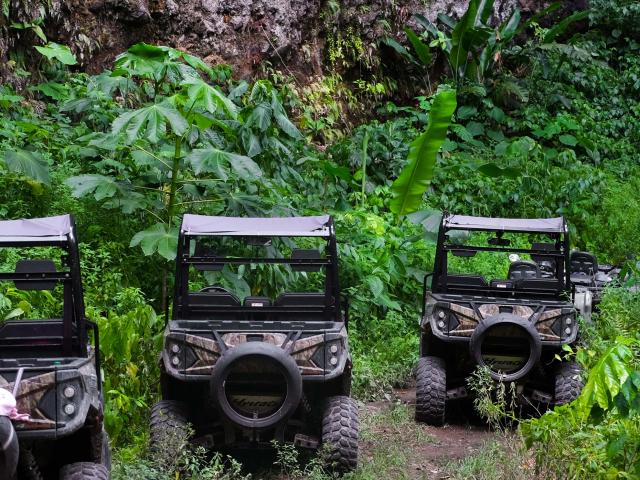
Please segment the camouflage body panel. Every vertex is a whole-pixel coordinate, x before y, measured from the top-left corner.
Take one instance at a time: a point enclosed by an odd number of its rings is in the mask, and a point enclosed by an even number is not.
[[[421,327],[423,331],[429,329],[441,338],[469,340],[475,329],[483,320],[500,315],[505,310],[511,315],[533,323],[543,343],[568,343],[574,340],[577,333],[575,311],[570,303],[556,302],[541,302],[533,300],[526,305],[514,302],[510,299],[486,298],[470,300],[462,297],[455,298],[451,295],[444,295],[430,294],[427,298],[425,316],[422,320]],[[448,331],[438,324],[449,318],[453,314],[458,325]],[[557,322],[561,322],[555,326],[561,331],[560,335],[552,329]],[[564,336],[561,335],[569,327],[570,333]]]
[[[71,434],[93,419],[102,415],[102,411],[95,367],[95,351],[91,348],[89,357],[76,359],[51,359],[48,366],[40,359],[38,367],[25,367],[16,395],[18,413],[30,415],[28,420],[17,420],[13,422],[18,435],[29,434],[30,438],[36,438],[39,430],[44,435],[60,437]],[[4,368],[0,366],[0,387],[13,392],[18,368]],[[75,393],[70,399],[63,396],[64,388],[72,386]],[[62,410],[66,404],[73,404],[75,410],[71,415]]]
[[[29,414],[30,420],[18,421],[14,422],[17,430],[24,429],[50,429],[56,427],[56,421],[47,417],[38,407],[42,399],[47,392],[56,388],[55,372],[53,371],[21,380],[16,396],[17,407],[18,413],[24,413]],[[9,382],[0,374],[0,387],[13,392],[15,382]]]
[[[339,330],[325,333],[311,332],[276,332],[270,331],[232,332],[220,333],[216,338],[192,333],[180,332],[173,329],[170,321],[165,332],[165,345],[160,358],[167,372],[174,377],[182,379],[199,376],[208,378],[214,371],[216,362],[226,350],[249,341],[261,341],[282,348],[294,358],[303,377],[320,376],[343,367],[348,359],[347,331],[343,324]],[[338,345],[337,362],[329,368],[322,364],[325,357],[323,349],[329,344]],[[178,364],[174,363],[175,358],[179,359]],[[189,354],[189,361],[185,358]],[[177,353],[174,349],[180,349]]]

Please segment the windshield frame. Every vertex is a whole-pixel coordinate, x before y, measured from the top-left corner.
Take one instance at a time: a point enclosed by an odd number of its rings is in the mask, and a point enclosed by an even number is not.
[[[471,226],[461,226],[450,221],[455,216],[444,215],[439,231],[431,290],[435,293],[449,293],[470,294],[500,297],[560,298],[573,292],[570,277],[569,258],[570,254],[567,222],[562,218],[563,228],[558,228],[553,231],[531,228],[524,219],[486,219],[482,217],[464,217],[477,220]],[[492,252],[524,254],[555,259],[558,265],[555,276],[545,279],[515,280],[512,287],[506,286],[510,282],[506,278],[503,286],[497,288],[497,278],[490,281],[481,277],[487,285],[450,285],[446,282],[447,276],[452,275],[448,269],[448,255],[453,252]],[[468,245],[455,242],[451,237],[451,232],[482,233],[494,233],[499,239],[505,233],[527,236],[535,234],[549,239],[554,248],[541,249],[517,247],[493,245]],[[522,225],[522,228],[494,228],[499,223],[506,225]],[[541,222],[538,218],[531,223]],[[555,279],[557,286],[552,285]]]

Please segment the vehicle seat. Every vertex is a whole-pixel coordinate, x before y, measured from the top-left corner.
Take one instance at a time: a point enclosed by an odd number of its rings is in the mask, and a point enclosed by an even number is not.
[[[562,283],[556,279],[544,278],[523,278],[517,282],[517,288],[523,289],[540,290],[558,290],[562,287]]]
[[[540,268],[535,262],[527,261],[517,261],[510,264],[508,275],[508,279],[513,280],[517,280],[533,278],[541,278]]]
[[[299,259],[318,260],[322,259],[320,251],[316,249],[293,249],[292,251],[291,258],[294,260]],[[293,271],[312,272],[316,272],[320,271],[321,267],[320,266],[302,265],[291,264],[291,268]]]
[[[532,254],[530,256],[532,261],[534,261],[540,268],[540,275],[544,278],[551,278],[555,277],[556,267],[556,260],[554,257],[542,254]],[[551,243],[534,242],[531,246],[533,250],[549,251],[553,252],[555,249],[555,245]]]
[[[325,307],[325,294],[321,292],[313,292],[309,293],[305,292],[293,292],[289,293],[283,293],[276,299],[275,306],[298,306],[321,307]],[[334,302],[331,299],[331,304]]]
[[[575,251],[570,254],[570,261],[571,275],[584,275],[592,277],[598,272],[598,266],[597,261],[594,255],[588,252]]]
[[[290,312],[284,312],[280,314],[280,318],[285,321],[295,319],[303,319],[309,321],[320,321],[325,319],[325,314],[318,311],[316,309],[325,309],[325,294],[321,292],[291,292],[281,294],[276,300],[275,305],[282,307],[311,307],[315,308],[316,312],[300,314],[294,309]],[[329,303],[333,305],[335,299],[331,298]]]
[[[34,274],[43,273],[55,273],[56,271],[55,263],[51,260],[32,260],[24,259],[18,261],[16,264],[15,273],[21,274],[24,273]],[[18,290],[31,291],[53,290],[56,287],[57,281],[23,281],[17,280],[13,282]]]
[[[440,278],[440,285],[451,288],[462,287],[479,287],[481,288],[488,287],[488,283],[484,277],[477,275],[447,275]]]
[[[231,320],[237,318],[237,313],[232,313],[219,310],[228,307],[238,307],[241,305],[239,299],[231,293],[219,292],[199,292],[195,293],[189,293],[188,298],[188,302],[189,312],[186,318],[194,320],[209,320],[226,319]]]

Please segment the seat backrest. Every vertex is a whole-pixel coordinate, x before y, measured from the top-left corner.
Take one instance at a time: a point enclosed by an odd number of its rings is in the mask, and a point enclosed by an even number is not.
[[[305,259],[320,260],[322,257],[320,251],[316,249],[293,249],[291,257],[293,259]],[[320,266],[304,265],[300,265],[292,264],[290,268],[294,271],[315,272],[320,271],[321,267]]]
[[[30,260],[24,259],[17,262],[15,272],[20,274],[25,273],[55,273],[56,271],[55,263],[51,260],[46,259],[42,260]],[[18,290],[53,290],[56,286],[57,281],[23,281],[17,280],[13,282]]]
[[[594,255],[588,252],[575,251],[570,254],[570,266],[572,274],[583,274],[592,276],[595,275],[598,270],[598,266],[597,261]]]
[[[544,251],[548,251],[552,252],[557,249],[553,243],[539,242],[534,242],[530,245],[533,250]],[[534,262],[538,263],[543,260],[548,260],[551,258],[542,254],[535,254],[531,253],[531,258]]]
[[[218,292],[198,292],[196,293],[189,293],[188,299],[190,307],[202,308],[211,307],[240,306],[240,301],[236,296],[230,293]]]
[[[458,274],[454,275],[446,275],[440,278],[440,285],[446,287],[452,288],[459,287],[488,287],[488,283],[484,277],[477,275],[467,275]]]
[[[508,275],[508,279],[513,280],[518,280],[528,278],[541,278],[540,270],[539,266],[535,263],[530,261],[517,261],[510,264]]]
[[[275,306],[298,306],[321,307],[325,307],[325,294],[321,292],[313,292],[309,293],[305,292],[291,292],[282,294],[276,299]]]
[[[211,320],[222,319],[233,319],[237,318],[237,313],[226,313],[223,311],[213,312],[215,310],[226,307],[238,307],[241,305],[239,299],[231,293],[219,292],[195,292],[188,295],[188,309],[189,313],[184,318],[196,320],[211,319]]]
[[[516,284],[517,288],[523,289],[538,290],[560,290],[562,284],[559,280],[550,278],[525,278],[520,280]]]

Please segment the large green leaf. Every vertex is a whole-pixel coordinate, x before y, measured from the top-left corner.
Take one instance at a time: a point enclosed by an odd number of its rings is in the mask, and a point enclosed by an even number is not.
[[[548,43],[552,42],[559,36],[574,22],[582,20],[586,18],[590,15],[591,11],[589,10],[583,10],[575,13],[567,17],[553,26],[553,27],[548,30],[543,38],[543,43]]]
[[[101,200],[112,197],[121,189],[116,179],[107,176],[95,174],[87,174],[71,177],[64,182],[72,189],[72,195],[77,198],[93,193],[96,200]]]
[[[405,32],[409,41],[410,41],[418,57],[424,66],[429,66],[432,60],[432,56],[428,45],[423,42],[419,37],[413,30],[409,28],[405,28]]]
[[[196,175],[200,175],[202,173],[212,173],[225,182],[228,178],[228,172],[226,168],[227,160],[226,152],[213,148],[208,148],[206,149],[194,149],[186,158],[187,162],[190,162]]]
[[[48,165],[44,158],[39,153],[21,149],[17,149],[4,152],[4,161],[7,169],[12,172],[20,174],[46,184],[50,184],[50,179]]]
[[[578,400],[578,408],[585,419],[589,417],[593,408],[597,406],[605,411],[614,407],[615,398],[622,390],[623,386],[631,374],[633,352],[629,346],[629,340],[621,337],[617,339],[615,344],[607,350],[596,364],[589,372],[587,381]]]
[[[267,130],[271,124],[272,114],[273,112],[271,107],[268,103],[262,102],[255,107],[247,119],[246,124],[249,128],[254,125],[257,126],[259,130],[263,132]]]
[[[148,256],[152,255],[156,252],[166,259],[171,260],[175,259],[176,255],[178,236],[177,228],[173,228],[169,229],[164,223],[159,223],[154,225],[146,230],[137,233],[130,242],[130,246],[133,247],[140,245],[145,255]]]
[[[166,104],[155,104],[125,113],[115,119],[112,126],[112,130],[114,134],[118,134],[125,130],[128,142],[131,143],[140,138],[146,138],[152,143],[157,143],[160,139],[166,135],[167,122],[175,135],[180,136],[185,132],[188,126],[187,122],[178,110],[171,106]]]
[[[114,63],[114,70],[113,75],[119,75],[153,77],[155,74],[163,65],[168,56],[167,50],[162,47],[151,45],[144,43],[138,43],[129,48],[126,52],[119,55]]]
[[[283,107],[278,98],[275,89],[272,94],[271,106],[275,120],[278,125],[283,132],[292,138],[297,139],[302,139],[303,137],[295,125],[289,120]]]
[[[447,130],[451,122],[451,118],[456,108],[456,91],[450,88],[446,88],[437,93],[431,107],[427,129],[417,138],[411,144],[408,156],[408,164],[402,171],[392,186],[393,197],[390,206],[391,210],[398,216],[406,215],[420,209],[422,198],[433,175],[436,162],[437,154],[446,137]]]
[[[438,28],[429,20],[423,15],[418,14],[413,17],[417,23],[423,26],[428,33],[434,38],[438,38]]]
[[[214,113],[219,110],[224,111],[229,116],[235,119],[237,115],[237,107],[226,95],[215,87],[210,85],[200,78],[188,78],[181,83],[188,88],[187,89],[189,99],[187,103],[189,110],[195,106],[203,109],[210,113]]]
[[[501,167],[493,163],[485,163],[477,167],[477,170],[484,175],[488,177],[492,177],[497,178],[502,177],[514,179],[522,176],[522,171],[519,169],[511,167]]]
[[[249,157],[224,151],[212,147],[205,149],[195,149],[187,156],[187,161],[191,163],[196,174],[207,172],[213,173],[223,180],[227,180],[228,176],[224,165],[230,165],[237,175],[241,178],[248,181],[253,181],[259,178],[263,175],[259,166]]]
[[[58,44],[54,42],[50,42],[45,46],[36,46],[35,49],[50,60],[55,59],[66,65],[73,65],[77,64],[76,58],[68,47],[63,45]]]
[[[33,90],[36,90],[53,99],[59,101],[68,98],[69,92],[68,88],[66,85],[55,82],[48,82],[32,87]]]
[[[499,27],[500,37],[500,41],[505,43],[510,41],[515,35],[517,33],[521,18],[521,13],[519,8],[515,8],[510,18]]]
[[[403,57],[414,64],[419,64],[415,58],[404,46],[399,43],[394,39],[390,37],[383,37],[380,41],[394,50]]]
[[[468,47],[469,41],[465,39],[473,28],[478,10],[478,0],[470,0],[467,10],[463,15],[456,23],[451,35],[452,48],[449,54],[449,62],[454,71],[454,75],[458,76],[461,66],[466,64],[468,53]]]
[[[434,243],[436,242],[443,215],[442,211],[429,209],[427,210],[421,210],[411,213],[406,217],[413,223],[422,225],[424,229],[424,235],[427,240]]]

